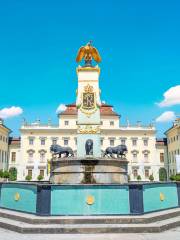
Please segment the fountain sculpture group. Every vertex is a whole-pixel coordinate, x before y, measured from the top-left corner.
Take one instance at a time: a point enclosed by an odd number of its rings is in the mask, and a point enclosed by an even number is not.
[[[84,58],[85,64],[86,65],[77,67],[78,82],[78,86],[76,103],[77,111],[77,153],[76,155],[70,147],[64,147],[57,145],[52,145],[50,150],[53,154],[51,162],[51,172],[50,181],[51,183],[66,184],[102,184],[125,183],[128,181],[127,176],[127,166],[128,162],[125,156],[128,148],[124,145],[119,145],[115,147],[107,147],[104,152],[101,149],[100,139],[101,133],[101,126],[100,105],[101,107],[99,84],[99,77],[100,67],[92,65],[92,59],[100,63],[101,58],[96,48],[93,47],[90,42],[85,46],[80,48],[76,60],[78,62]]]

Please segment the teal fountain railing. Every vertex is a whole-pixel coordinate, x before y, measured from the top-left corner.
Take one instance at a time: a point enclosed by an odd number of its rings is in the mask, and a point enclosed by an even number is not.
[[[113,185],[87,185],[89,184],[81,185],[60,185],[50,184],[15,182],[17,183],[0,183],[0,208],[8,209],[30,213],[38,215],[45,215],[49,216],[54,215],[129,215],[142,214],[167,209],[180,207],[180,182],[144,183]]]

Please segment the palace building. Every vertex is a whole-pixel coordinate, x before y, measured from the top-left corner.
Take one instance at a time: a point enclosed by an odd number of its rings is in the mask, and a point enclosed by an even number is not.
[[[27,175],[32,175],[32,180],[36,180],[39,175],[43,176],[45,181],[49,179],[48,163],[53,155],[50,152],[50,146],[53,144],[58,144],[62,146],[70,146],[76,153],[77,147],[77,108],[75,104],[67,104],[65,110],[58,114],[59,121],[59,125],[52,125],[50,122],[46,124],[42,124],[39,120],[31,124],[24,122],[20,129],[21,135],[21,139],[11,139],[10,144],[10,153],[9,166],[17,168],[18,180],[24,180]],[[101,151],[105,150],[109,146],[115,146],[120,144],[124,144],[127,146],[128,150],[126,157],[129,162],[128,165],[128,174],[131,181],[136,180],[139,175],[142,180],[148,181],[151,174],[155,180],[159,180],[159,170],[165,166],[167,160],[166,155],[166,145],[164,139],[156,140],[156,129],[151,123],[147,126],[141,125],[140,124],[134,125],[127,124],[126,126],[121,125],[120,120],[120,115],[113,110],[113,106],[106,104],[102,104],[100,108],[101,122],[101,134],[100,138],[101,146]],[[87,128],[87,132],[92,130]]]
[[[174,175],[177,173],[177,164],[178,160],[180,163],[180,118],[177,118],[174,122],[171,128],[166,131],[165,134],[167,138],[168,150],[168,164],[167,169],[169,176]],[[180,173],[180,168],[178,172]]]
[[[4,120],[0,119],[0,170],[7,170],[8,168],[8,156],[9,152],[8,145],[9,133],[10,135],[11,130],[5,126],[3,121]]]

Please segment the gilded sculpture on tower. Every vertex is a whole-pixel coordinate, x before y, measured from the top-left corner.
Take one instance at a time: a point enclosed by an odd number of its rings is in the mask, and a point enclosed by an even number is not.
[[[80,62],[83,58],[85,62],[85,66],[92,66],[92,62],[93,58],[96,62],[101,62],[101,58],[99,53],[97,49],[96,48],[92,46],[92,42],[91,41],[87,43],[87,45],[80,47],[80,48],[77,55],[76,60],[78,62]]]

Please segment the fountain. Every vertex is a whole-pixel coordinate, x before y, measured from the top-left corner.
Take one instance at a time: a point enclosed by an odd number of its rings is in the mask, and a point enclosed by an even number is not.
[[[101,138],[101,124],[100,109],[101,103],[100,96],[99,81],[100,67],[91,65],[93,58],[96,62],[100,62],[101,58],[96,48],[95,48],[89,43],[84,47],[80,48],[77,57],[77,62],[81,61],[84,57],[85,65],[77,67],[78,82],[78,86],[76,104],[78,114],[77,115],[77,156],[74,156],[72,149],[63,148],[59,146],[52,146],[51,150],[56,156],[59,155],[59,157],[53,157],[51,163],[51,173],[50,182],[58,184],[120,184],[128,182],[127,171],[128,162],[125,157],[125,153],[127,150],[126,146],[122,145],[107,148],[105,152],[101,151],[100,136]],[[61,157],[61,153],[66,153],[65,157]]]

